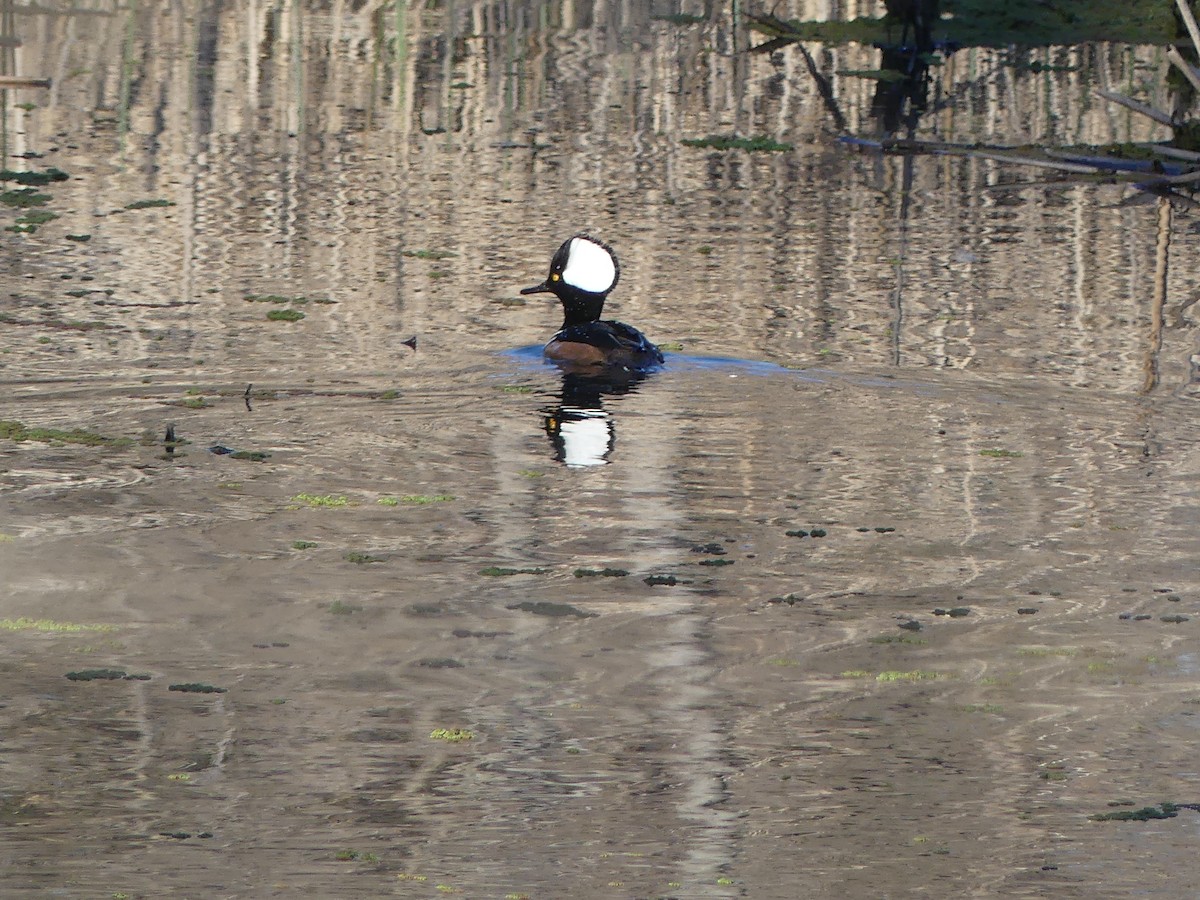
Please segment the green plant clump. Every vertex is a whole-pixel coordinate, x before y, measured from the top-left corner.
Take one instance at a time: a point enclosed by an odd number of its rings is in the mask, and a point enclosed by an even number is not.
[[[454,728],[450,729],[444,728],[435,728],[430,735],[431,739],[444,741],[454,743],[472,740],[474,737],[474,733],[467,729]]]
[[[295,322],[305,318],[305,313],[292,309],[274,309],[267,312],[266,318],[271,321],[278,321]]]

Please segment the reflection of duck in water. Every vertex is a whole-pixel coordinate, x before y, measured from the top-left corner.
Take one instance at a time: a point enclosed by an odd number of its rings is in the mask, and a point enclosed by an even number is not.
[[[521,290],[522,294],[550,292],[558,297],[564,309],[563,326],[544,347],[544,356],[560,365],[565,371],[590,374],[610,371],[643,372],[662,365],[663,355],[638,329],[618,321],[600,319],[606,297],[615,286],[619,276],[619,267],[614,253],[608,245],[585,234],[579,234],[565,241],[552,258],[549,275],[544,283]]]
[[[558,406],[545,411],[544,427],[555,448],[556,458],[571,468],[605,465],[615,444],[615,429],[612,417],[603,407],[602,396],[629,393],[644,376],[633,372],[624,372],[624,377],[612,378],[586,376],[564,372],[561,400]]]

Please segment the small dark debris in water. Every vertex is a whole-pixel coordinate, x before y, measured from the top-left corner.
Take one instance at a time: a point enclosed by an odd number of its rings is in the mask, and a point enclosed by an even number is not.
[[[182,683],[169,685],[168,690],[187,693],[226,693],[228,689],[202,683]]]
[[[1042,871],[1057,871],[1059,866],[1054,865],[1044,865],[1039,869]]]
[[[70,680],[75,681],[114,680],[132,680],[147,681],[151,679],[150,675],[145,673],[129,674],[125,670],[109,669],[89,669],[66,673],[65,677]]]
[[[1188,616],[1180,615],[1167,615],[1160,617],[1160,621],[1170,624],[1179,624],[1190,620]]]
[[[789,594],[777,597],[770,598],[767,603],[774,604],[786,604],[790,606],[803,601],[805,598],[795,593],[789,593]]]
[[[1131,587],[1123,587],[1120,591],[1127,593],[1136,593],[1138,589]]]
[[[1166,594],[1171,593],[1175,590],[1171,588],[1153,588],[1153,593],[1157,593]]]
[[[898,628],[916,632],[922,630],[922,624],[918,621],[914,619],[898,623]]]
[[[197,837],[201,839],[209,839],[214,836],[212,832],[205,831],[198,834]]]
[[[454,629],[451,633],[453,637],[462,639],[465,638],[473,638],[490,639],[506,635],[512,634],[512,632],[502,631],[473,631],[469,629]]]
[[[811,537],[815,538],[819,538],[827,536],[827,532],[825,529],[817,528],[813,528],[809,533]]]
[[[409,605],[408,610],[409,615],[425,617],[434,617],[444,615],[447,611],[444,605],[436,603],[425,603],[420,602]]]
[[[174,424],[168,424],[165,431],[164,438],[164,451],[167,456],[173,456],[175,450],[178,445]]]
[[[589,618],[598,617],[598,614],[585,611],[571,605],[567,604],[544,601],[524,601],[516,604],[510,604],[506,608],[510,610],[528,612],[532,614],[553,617],[563,617],[570,616],[578,618]]]
[[[271,642],[271,647],[276,648],[287,648],[291,646],[289,642],[276,641]]]
[[[589,569],[579,568],[574,571],[574,577],[578,578],[593,577],[624,577],[630,575],[627,570],[617,568]]]
[[[887,526],[878,526],[874,528],[875,532],[883,534],[884,533],[891,533],[895,531],[895,527]]]
[[[531,575],[535,575],[546,574],[546,569],[534,567],[528,568],[513,568],[494,566],[490,566],[480,570],[479,574],[491,577],[503,577],[526,574]]]
[[[243,396],[244,401],[247,411],[252,412],[253,410],[251,404],[251,392],[253,385],[252,383],[248,384]]]
[[[728,551],[719,543],[715,542],[711,542],[706,544],[696,545],[692,547],[690,552],[694,553],[714,555],[723,555]]]
[[[384,562],[384,558],[375,556],[366,553],[354,551],[356,552],[349,552],[344,555],[344,560],[357,564],[366,564]]]
[[[1135,621],[1146,621],[1152,618],[1152,614],[1138,614],[1133,617]]]
[[[965,607],[955,607],[949,609],[937,608],[932,611],[933,615],[944,616],[948,616],[954,618],[968,616],[971,612],[969,608]]]
[[[213,445],[208,448],[208,451],[216,455],[227,455],[235,453],[234,449],[219,445]]]
[[[160,836],[180,840],[185,840],[191,837],[190,833],[182,831],[171,832],[167,831],[159,832]]]
[[[452,658],[425,658],[417,661],[415,664],[421,667],[438,669],[447,668],[464,668],[464,664]]]
[[[418,339],[416,335],[415,335],[409,339],[402,342],[402,344],[411,348],[415,352],[417,349],[417,343]]]
[[[643,579],[644,583],[651,586],[663,585],[672,586],[682,583],[687,583],[679,581],[674,575],[651,575]]]
[[[722,558],[717,558],[715,559],[709,559],[698,561],[700,566],[720,567],[733,565],[736,561]]]
[[[1021,607],[1016,610],[1019,615],[1031,615],[1036,614],[1039,610],[1034,607]]]
[[[256,649],[269,649],[270,645],[265,643],[256,643],[251,646]]]
[[[789,530],[785,532],[785,536],[803,538],[809,536],[809,532],[805,530]]]
[[[85,243],[91,240],[92,234],[68,234],[64,236],[66,240],[74,242]]]
[[[271,454],[263,451],[250,451],[242,450],[240,451],[235,451],[230,454],[231,458],[237,460],[245,460],[259,462],[266,460]]]
[[[856,528],[856,531],[862,533],[869,533],[872,529],[868,526],[861,526]]]
[[[1166,600],[1170,602],[1180,602],[1182,598],[1177,594],[1171,594],[1166,597]]]
[[[710,135],[704,138],[696,139],[683,139],[682,143],[686,146],[712,149],[720,151],[737,150],[744,150],[750,152],[776,152],[789,151],[793,148],[791,144],[778,142],[766,135],[755,136],[747,138],[734,135]]]

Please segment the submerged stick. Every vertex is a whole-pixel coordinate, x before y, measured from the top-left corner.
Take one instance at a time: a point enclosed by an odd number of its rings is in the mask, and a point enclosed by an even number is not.
[[[0,75],[0,88],[42,87],[47,88],[51,86],[51,79],[47,78],[26,77],[22,76]]]
[[[1173,117],[1166,113],[1132,99],[1121,94],[1100,89],[1096,93],[1103,98],[1119,104],[1133,111],[1146,116],[1160,123],[1172,127],[1175,123]]]
[[[1200,92],[1200,72],[1187,61],[1176,47],[1172,46],[1167,49],[1166,54],[1169,62],[1179,69],[1188,80],[1196,91]]]
[[[1191,38],[1194,47],[1198,55],[1200,55],[1200,28],[1191,10],[1190,5],[1186,0],[1176,0],[1176,4],[1182,18]]]

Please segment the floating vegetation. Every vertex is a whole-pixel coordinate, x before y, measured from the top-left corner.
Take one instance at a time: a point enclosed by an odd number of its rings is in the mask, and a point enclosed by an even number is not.
[[[314,508],[332,508],[349,506],[349,501],[347,497],[339,495],[317,495],[306,493],[300,493],[291,498],[292,503]]]
[[[694,139],[683,139],[682,143],[686,146],[712,149],[721,151],[736,150],[744,150],[750,152],[774,152],[789,151],[793,149],[791,144],[778,142],[766,135],[750,137],[742,137],[734,135],[710,135],[704,138]]]
[[[161,208],[175,206],[175,202],[164,199],[147,199],[131,202],[124,207],[125,210],[138,210],[152,208]]]
[[[1189,621],[1189,617],[1184,615],[1165,615],[1160,617],[1160,621],[1169,624],[1180,624]]]
[[[864,670],[847,670],[840,673],[840,677],[845,678],[856,679],[869,678],[873,677],[871,672]]]
[[[1180,809],[1188,809],[1194,811],[1200,811],[1200,804],[1179,804],[1168,801],[1163,801],[1160,806],[1148,806],[1137,809],[1130,809],[1116,810],[1112,812],[1092,814],[1088,818],[1093,821],[1143,821],[1167,819],[1176,817]],[[1113,803],[1112,806],[1126,804]]]
[[[92,236],[91,234],[68,234],[63,237],[68,241],[81,243],[85,243],[91,240]]]
[[[575,578],[598,577],[624,577],[629,575],[628,571],[623,569],[615,568],[592,569],[578,568],[573,573]]]
[[[403,251],[402,255],[406,257],[427,260],[441,260],[457,256],[458,255],[450,251],[436,250],[415,250]]]
[[[497,389],[504,393],[515,394],[528,394],[532,393],[534,389],[532,387],[525,385],[500,385]]]
[[[64,622],[48,619],[36,619],[25,617],[20,617],[15,619],[6,618],[0,620],[0,631],[19,631],[26,630],[59,633],[99,632],[104,633],[116,631],[117,626],[106,624],[88,624]]]
[[[182,683],[169,685],[168,690],[177,692],[210,694],[215,693],[226,693],[228,689],[203,683]]]
[[[1036,614],[1039,610],[1035,607],[1019,607],[1017,610],[1018,615],[1031,615]]]
[[[66,679],[74,681],[117,680],[126,680],[147,681],[151,679],[151,675],[146,673],[131,674],[119,669],[90,669],[66,673]]]
[[[668,352],[682,352],[684,349],[684,345],[679,342],[665,342],[658,344],[659,349]]]
[[[876,681],[883,682],[916,681],[937,679],[941,677],[939,673],[921,670],[915,670],[911,671],[884,671],[875,676]]]
[[[341,850],[336,852],[334,858],[338,861],[349,861],[378,862],[379,858],[377,854],[369,852],[362,852],[351,849]]]
[[[949,608],[951,609],[935,608],[932,612],[933,615],[942,616],[948,616],[954,618],[969,616],[971,612],[970,608],[964,607]]]
[[[587,612],[569,604],[551,602],[547,601],[522,601],[505,607],[510,610],[528,612],[532,614],[550,617],[563,617],[590,618],[599,617],[596,613]]]
[[[785,604],[790,606],[794,605],[798,602],[801,602],[806,598],[794,592],[786,595],[774,597],[770,598],[767,602],[771,604]]]
[[[455,496],[447,494],[439,494],[435,495],[409,495],[403,496],[400,500],[405,503],[419,505],[427,505],[453,501]]]
[[[353,551],[345,554],[344,559],[349,562],[357,564],[364,564],[384,562],[385,558],[370,555],[362,552]]]
[[[727,551],[724,545],[716,542],[711,542],[706,544],[696,545],[691,548],[690,552],[695,553],[713,555],[724,555]]]
[[[292,309],[275,309],[267,312],[266,318],[271,321],[275,321],[296,322],[305,318],[305,313]]]
[[[262,451],[251,451],[242,450],[236,451],[229,455],[232,459],[239,460],[244,460],[258,462],[264,461],[272,454]]]
[[[473,732],[467,729],[457,728],[434,728],[430,734],[431,739],[454,743],[473,740],[474,736]]]
[[[464,668],[464,664],[456,659],[446,657],[441,658],[424,658],[417,661],[416,665],[421,667],[437,669],[450,668]]]
[[[698,565],[713,567],[722,567],[736,564],[734,560],[723,558],[717,558],[715,559],[707,559],[699,561]]]
[[[131,438],[113,438],[80,429],[65,430],[42,428],[30,428],[19,422],[11,420],[0,420],[0,438],[19,442],[30,441],[53,442],[94,446],[124,447],[134,443]]]
[[[51,167],[42,172],[34,171],[19,172],[10,170],[0,170],[0,182],[14,182],[20,185],[29,186],[43,186],[53,182],[59,182],[69,180],[68,174],[54,167]]]
[[[398,506],[400,502],[397,498],[390,496],[377,498],[377,504],[385,506]]]
[[[547,570],[543,568],[534,567],[522,568],[514,568],[494,566],[489,566],[480,570],[479,574],[484,576],[493,577],[505,577],[517,575],[538,575],[545,574]]]
[[[662,585],[671,586],[687,582],[682,582],[673,575],[662,575],[654,574],[643,579],[644,583],[651,586],[658,586]]]
[[[1023,453],[1019,451],[1014,451],[998,448],[990,448],[988,449],[982,449],[978,452],[980,456],[996,458],[1019,458],[1023,457]]]
[[[330,613],[334,615],[351,615],[363,611],[363,607],[358,605],[346,603],[340,600],[335,600],[329,604],[327,608]]]
[[[376,399],[389,401],[397,399],[400,395],[398,390],[393,389],[388,389],[379,394]]]
[[[802,538],[807,537],[819,538],[827,536],[827,530],[820,528],[813,528],[809,530],[798,529],[785,531],[785,536]]]
[[[0,192],[0,204],[19,209],[28,209],[43,206],[52,199],[50,195],[39,193],[33,188],[22,188]]]

